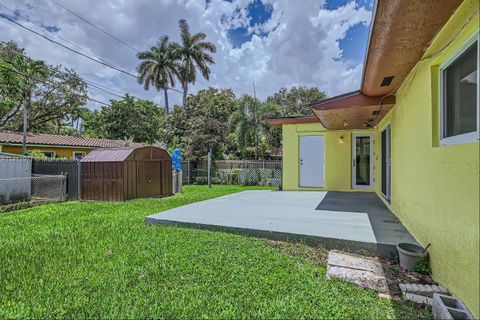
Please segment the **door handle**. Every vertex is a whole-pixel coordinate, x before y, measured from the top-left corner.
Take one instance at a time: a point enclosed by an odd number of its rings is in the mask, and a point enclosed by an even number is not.
[[[303,165],[303,159],[300,159],[300,165]]]
[[[356,165],[356,159],[352,159],[352,164],[354,168]]]

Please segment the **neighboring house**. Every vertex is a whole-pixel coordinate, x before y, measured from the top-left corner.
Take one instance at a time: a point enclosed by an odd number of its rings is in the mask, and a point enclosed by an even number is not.
[[[432,244],[429,250],[434,278],[448,287],[452,293],[463,299],[476,317],[480,317],[479,304],[479,151],[479,0],[437,0],[415,1],[381,0],[376,3],[360,90],[321,101],[312,105],[313,116],[270,119],[270,123],[283,128],[283,190],[312,190],[375,191],[422,245]]]
[[[92,150],[98,148],[116,148],[125,147],[125,141],[119,140],[88,138],[47,134],[28,134],[27,139],[27,151],[38,150],[50,158],[65,158],[73,160],[77,160],[81,159]],[[22,150],[22,143],[23,135],[19,133],[7,132],[0,132],[0,152],[16,154],[21,154]],[[132,147],[138,146],[142,146],[141,144],[133,143]]]

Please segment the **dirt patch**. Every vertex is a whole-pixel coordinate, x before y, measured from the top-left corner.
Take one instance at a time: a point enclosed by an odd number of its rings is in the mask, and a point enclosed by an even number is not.
[[[382,265],[383,271],[386,277],[389,288],[390,294],[393,296],[401,296],[401,291],[399,287],[400,282],[401,283],[431,284],[430,285],[437,284],[430,276],[421,274],[416,272],[408,271],[400,267],[398,260],[389,259],[385,258],[378,258]]]

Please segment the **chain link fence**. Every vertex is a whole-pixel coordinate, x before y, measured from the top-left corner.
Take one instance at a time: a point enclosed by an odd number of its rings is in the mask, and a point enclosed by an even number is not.
[[[248,186],[258,185],[263,186],[281,186],[282,182],[282,161],[272,160],[219,160],[212,161],[211,176],[211,180],[213,184],[241,185]],[[208,163],[205,161],[198,161],[190,172],[191,179],[192,183],[199,184],[208,184]]]
[[[32,199],[37,200],[59,201],[63,201],[67,200],[67,175],[42,175],[36,174],[31,176],[31,193]]]
[[[78,200],[80,197],[80,164],[78,161],[70,160],[64,160],[54,159],[42,160],[34,159],[32,163],[32,174],[40,176],[41,175],[50,176],[63,175],[67,175],[67,196],[68,200]]]
[[[67,198],[67,177],[64,175],[32,175],[27,177],[11,178],[0,178],[0,205],[4,205],[27,201],[34,201],[38,202],[49,201],[65,201]]]

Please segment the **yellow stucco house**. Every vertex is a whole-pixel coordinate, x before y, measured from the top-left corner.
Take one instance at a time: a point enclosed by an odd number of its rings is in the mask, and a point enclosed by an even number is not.
[[[26,142],[27,151],[37,150],[50,158],[64,158],[72,160],[79,160],[92,150],[98,148],[117,148],[125,146],[125,141],[119,140],[91,138],[84,138],[72,136],[67,136],[48,134],[28,134]],[[0,132],[0,152],[15,154],[22,154],[22,149],[23,134],[10,132]],[[134,146],[140,146],[142,145],[134,142]]]
[[[408,1],[408,5],[401,1],[380,0],[376,3],[360,90],[321,101],[312,105],[312,116],[269,119],[270,124],[283,128],[283,190],[371,191],[376,193],[422,245],[432,244],[429,250],[433,277],[449,288],[452,293],[464,300],[476,317],[480,317],[479,298],[480,249],[479,244],[479,160],[480,156],[479,133],[479,0]]]

